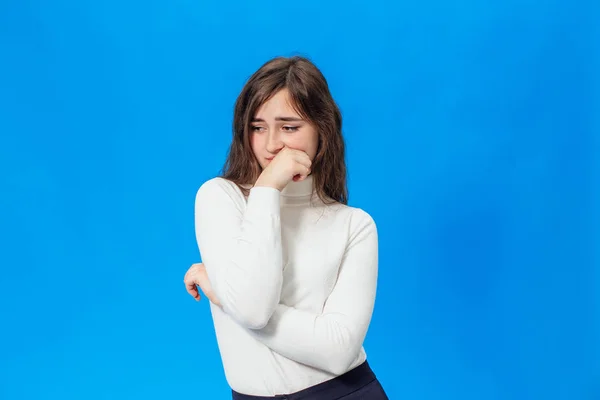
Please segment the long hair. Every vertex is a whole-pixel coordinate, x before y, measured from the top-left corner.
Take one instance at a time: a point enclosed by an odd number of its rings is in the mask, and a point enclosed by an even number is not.
[[[233,137],[222,173],[222,177],[235,183],[247,195],[249,190],[245,185],[255,183],[262,170],[251,148],[251,121],[260,107],[280,90],[288,89],[292,105],[299,115],[315,126],[318,133],[319,141],[316,155],[311,167],[316,194],[325,204],[332,201],[347,204],[348,198],[345,157],[345,146],[342,134],[342,118],[341,113],[330,92],[326,79],[318,68],[308,58],[297,56],[292,57],[277,57],[265,63],[247,81],[235,103],[233,123]]]

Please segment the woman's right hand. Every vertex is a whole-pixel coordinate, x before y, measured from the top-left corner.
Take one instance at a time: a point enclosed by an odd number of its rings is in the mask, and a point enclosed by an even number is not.
[[[284,189],[291,180],[298,181],[304,180],[311,172],[310,168],[312,163],[308,155],[303,151],[284,147],[273,159],[263,171],[257,180],[254,186],[263,186],[272,187],[280,191]]]

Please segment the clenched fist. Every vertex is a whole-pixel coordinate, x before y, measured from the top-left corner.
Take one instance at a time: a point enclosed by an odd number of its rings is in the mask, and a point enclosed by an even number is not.
[[[280,191],[284,189],[290,181],[300,181],[305,179],[310,174],[310,170],[312,163],[308,154],[303,151],[284,147],[264,169],[254,185],[257,186],[266,186],[274,188]]]
[[[184,282],[188,293],[198,301],[201,299],[198,288],[199,287],[205,296],[214,304],[221,307],[221,305],[212,289],[205,267],[203,263],[195,263],[189,268],[184,277]]]

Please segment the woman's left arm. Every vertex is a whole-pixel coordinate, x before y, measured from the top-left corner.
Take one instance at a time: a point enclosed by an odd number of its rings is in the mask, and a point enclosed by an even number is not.
[[[327,300],[322,313],[316,314],[279,304],[267,325],[259,330],[249,330],[250,334],[274,351],[292,360],[339,375],[344,373],[360,353],[373,312],[377,284],[378,266],[378,237],[375,222],[366,212],[358,209],[357,221],[343,257],[335,286]]]

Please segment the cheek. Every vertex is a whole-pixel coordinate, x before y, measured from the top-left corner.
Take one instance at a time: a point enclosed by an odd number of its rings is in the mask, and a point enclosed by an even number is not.
[[[258,161],[259,166],[264,169],[268,164],[263,158],[264,154],[263,153],[263,149],[265,148],[264,137],[259,135],[252,135],[251,133],[250,140],[250,147],[252,148],[252,152]]]
[[[252,134],[251,133],[250,139],[250,143],[252,150],[255,155],[259,155],[257,154],[261,147],[260,144],[260,137],[256,135]]]
[[[260,151],[261,147],[260,140],[256,135],[251,135],[250,137],[250,141],[251,149],[254,155],[258,160],[261,167],[264,168],[263,161],[262,163],[262,158],[260,155]]]
[[[319,138],[318,134],[314,133],[308,138],[307,143],[306,150],[313,161],[315,157],[317,152],[319,142]]]

